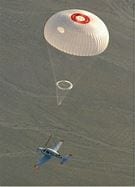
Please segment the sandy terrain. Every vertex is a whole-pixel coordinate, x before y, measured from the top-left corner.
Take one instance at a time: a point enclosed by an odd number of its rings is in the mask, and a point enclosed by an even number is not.
[[[127,0],[22,0],[0,0],[0,185],[59,185],[101,185],[105,186],[114,185],[134,185],[134,174],[133,170],[134,160],[134,140],[133,114],[134,110],[133,105],[133,87],[134,83],[133,76],[133,1]],[[102,19],[103,19],[107,26],[110,34],[110,42],[106,51],[99,56],[91,57],[76,57],[64,54],[54,49],[47,44],[43,37],[43,31],[46,20],[53,14],[58,11],[72,8],[78,8],[87,10],[94,13]],[[50,143],[50,147],[56,141],[63,138],[65,142],[60,151],[64,154],[73,153],[73,158],[67,165],[61,166],[57,160],[55,160],[42,167],[39,173],[34,172],[33,166],[39,156],[35,151],[38,146],[44,146],[50,132],[54,135]],[[53,75],[53,70],[58,79],[62,79],[65,73],[67,77],[73,76],[73,79],[77,81],[73,88],[66,96],[60,106],[57,105],[56,98],[55,81]],[[63,64],[59,67],[56,62],[62,62],[63,59]],[[51,67],[50,59],[55,64]],[[51,55],[48,54],[48,49]]]

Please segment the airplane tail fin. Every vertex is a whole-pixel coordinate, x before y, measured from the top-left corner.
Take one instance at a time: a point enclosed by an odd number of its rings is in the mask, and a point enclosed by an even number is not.
[[[63,156],[61,159],[61,160],[60,164],[64,164],[69,160],[72,155],[70,153],[69,155]]]

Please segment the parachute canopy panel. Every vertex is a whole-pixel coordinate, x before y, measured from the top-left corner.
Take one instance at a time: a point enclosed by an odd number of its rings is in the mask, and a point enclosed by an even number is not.
[[[48,43],[59,50],[72,55],[83,56],[92,56],[97,55],[101,53],[107,48],[109,41],[109,33],[107,28],[103,21],[98,17],[92,13],[89,12],[84,10],[74,9],[70,9],[72,10],[67,10],[61,11],[55,14],[49,18],[45,25],[44,30],[44,36]]]

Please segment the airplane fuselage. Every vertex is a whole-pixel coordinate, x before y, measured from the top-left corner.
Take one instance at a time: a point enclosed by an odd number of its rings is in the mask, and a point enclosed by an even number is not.
[[[57,157],[61,157],[60,153],[59,153],[53,149],[49,148],[47,148],[40,151],[45,155],[49,155]]]

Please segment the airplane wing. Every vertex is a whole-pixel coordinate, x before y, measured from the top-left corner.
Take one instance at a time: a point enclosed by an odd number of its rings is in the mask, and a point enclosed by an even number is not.
[[[38,160],[35,166],[37,169],[39,167],[51,159],[53,157],[50,155],[45,155],[40,159]]]
[[[63,140],[62,140],[52,148],[56,151],[58,151],[63,143]]]

